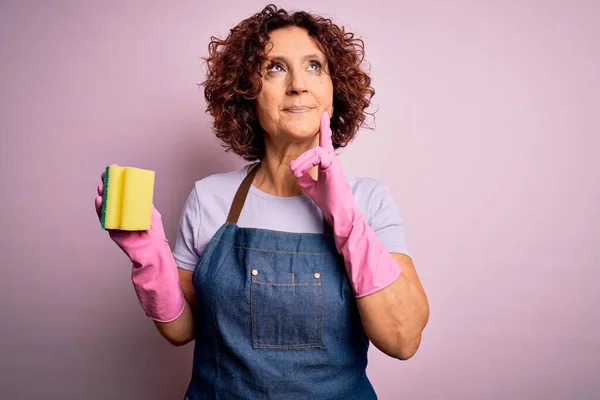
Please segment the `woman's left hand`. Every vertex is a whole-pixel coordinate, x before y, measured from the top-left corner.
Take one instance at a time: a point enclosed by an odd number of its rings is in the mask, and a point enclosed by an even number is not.
[[[337,236],[346,237],[349,233],[356,208],[351,188],[346,180],[341,163],[335,155],[332,140],[332,132],[330,126],[330,118],[327,112],[323,112],[320,123],[319,146],[306,151],[295,160],[290,163],[290,169],[297,181],[304,191],[315,203],[320,209],[325,219],[332,225]],[[309,170],[318,165],[318,179],[316,180],[309,174]]]

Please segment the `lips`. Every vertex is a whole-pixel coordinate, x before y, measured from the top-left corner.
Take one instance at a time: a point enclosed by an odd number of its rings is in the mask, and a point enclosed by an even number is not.
[[[284,111],[292,113],[304,113],[309,111],[313,109],[311,107],[303,106],[292,106],[294,107],[285,108]]]

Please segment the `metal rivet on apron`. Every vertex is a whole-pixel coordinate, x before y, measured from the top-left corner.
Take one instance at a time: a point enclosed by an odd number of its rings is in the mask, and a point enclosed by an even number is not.
[[[320,273],[316,272],[315,274],[314,272],[314,277],[315,279],[319,279],[320,277]]]
[[[258,274],[258,270],[254,269],[251,271],[251,273],[254,277],[255,276]]]

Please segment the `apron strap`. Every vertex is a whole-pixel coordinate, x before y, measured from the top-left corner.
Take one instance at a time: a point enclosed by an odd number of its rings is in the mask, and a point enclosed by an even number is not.
[[[253,168],[248,172],[246,176],[240,185],[235,195],[227,218],[227,222],[236,224],[237,223],[251,185],[261,163],[257,163],[249,168]]]
[[[227,219],[227,222],[237,224],[240,215],[248,193],[260,165],[260,161],[253,166],[248,167],[251,168],[243,180],[235,194]],[[323,217],[324,233],[329,234],[333,234],[333,227]]]

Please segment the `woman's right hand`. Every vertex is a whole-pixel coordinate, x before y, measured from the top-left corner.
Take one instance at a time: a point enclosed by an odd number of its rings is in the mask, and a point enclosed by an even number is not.
[[[112,240],[131,258],[129,253],[139,246],[141,242],[146,243],[157,239],[167,241],[162,222],[162,218],[157,209],[152,207],[151,226],[149,230],[145,231],[130,231],[107,229],[107,231]],[[98,195],[95,200],[95,206],[98,217],[100,220],[103,203],[104,181],[105,171],[102,171],[100,183],[97,187]],[[111,164],[111,166],[119,166],[116,164]]]
[[[158,322],[170,322],[179,317],[184,310],[185,300],[179,284],[179,277],[178,270],[165,234],[160,213],[153,206],[151,224],[151,229],[143,231],[108,230],[110,238],[120,247],[133,263],[132,270],[132,280],[137,295],[142,307],[148,316]],[[100,219],[101,214],[104,186],[103,187],[104,173],[101,173],[101,183],[97,186],[98,195],[95,200],[96,213]]]

